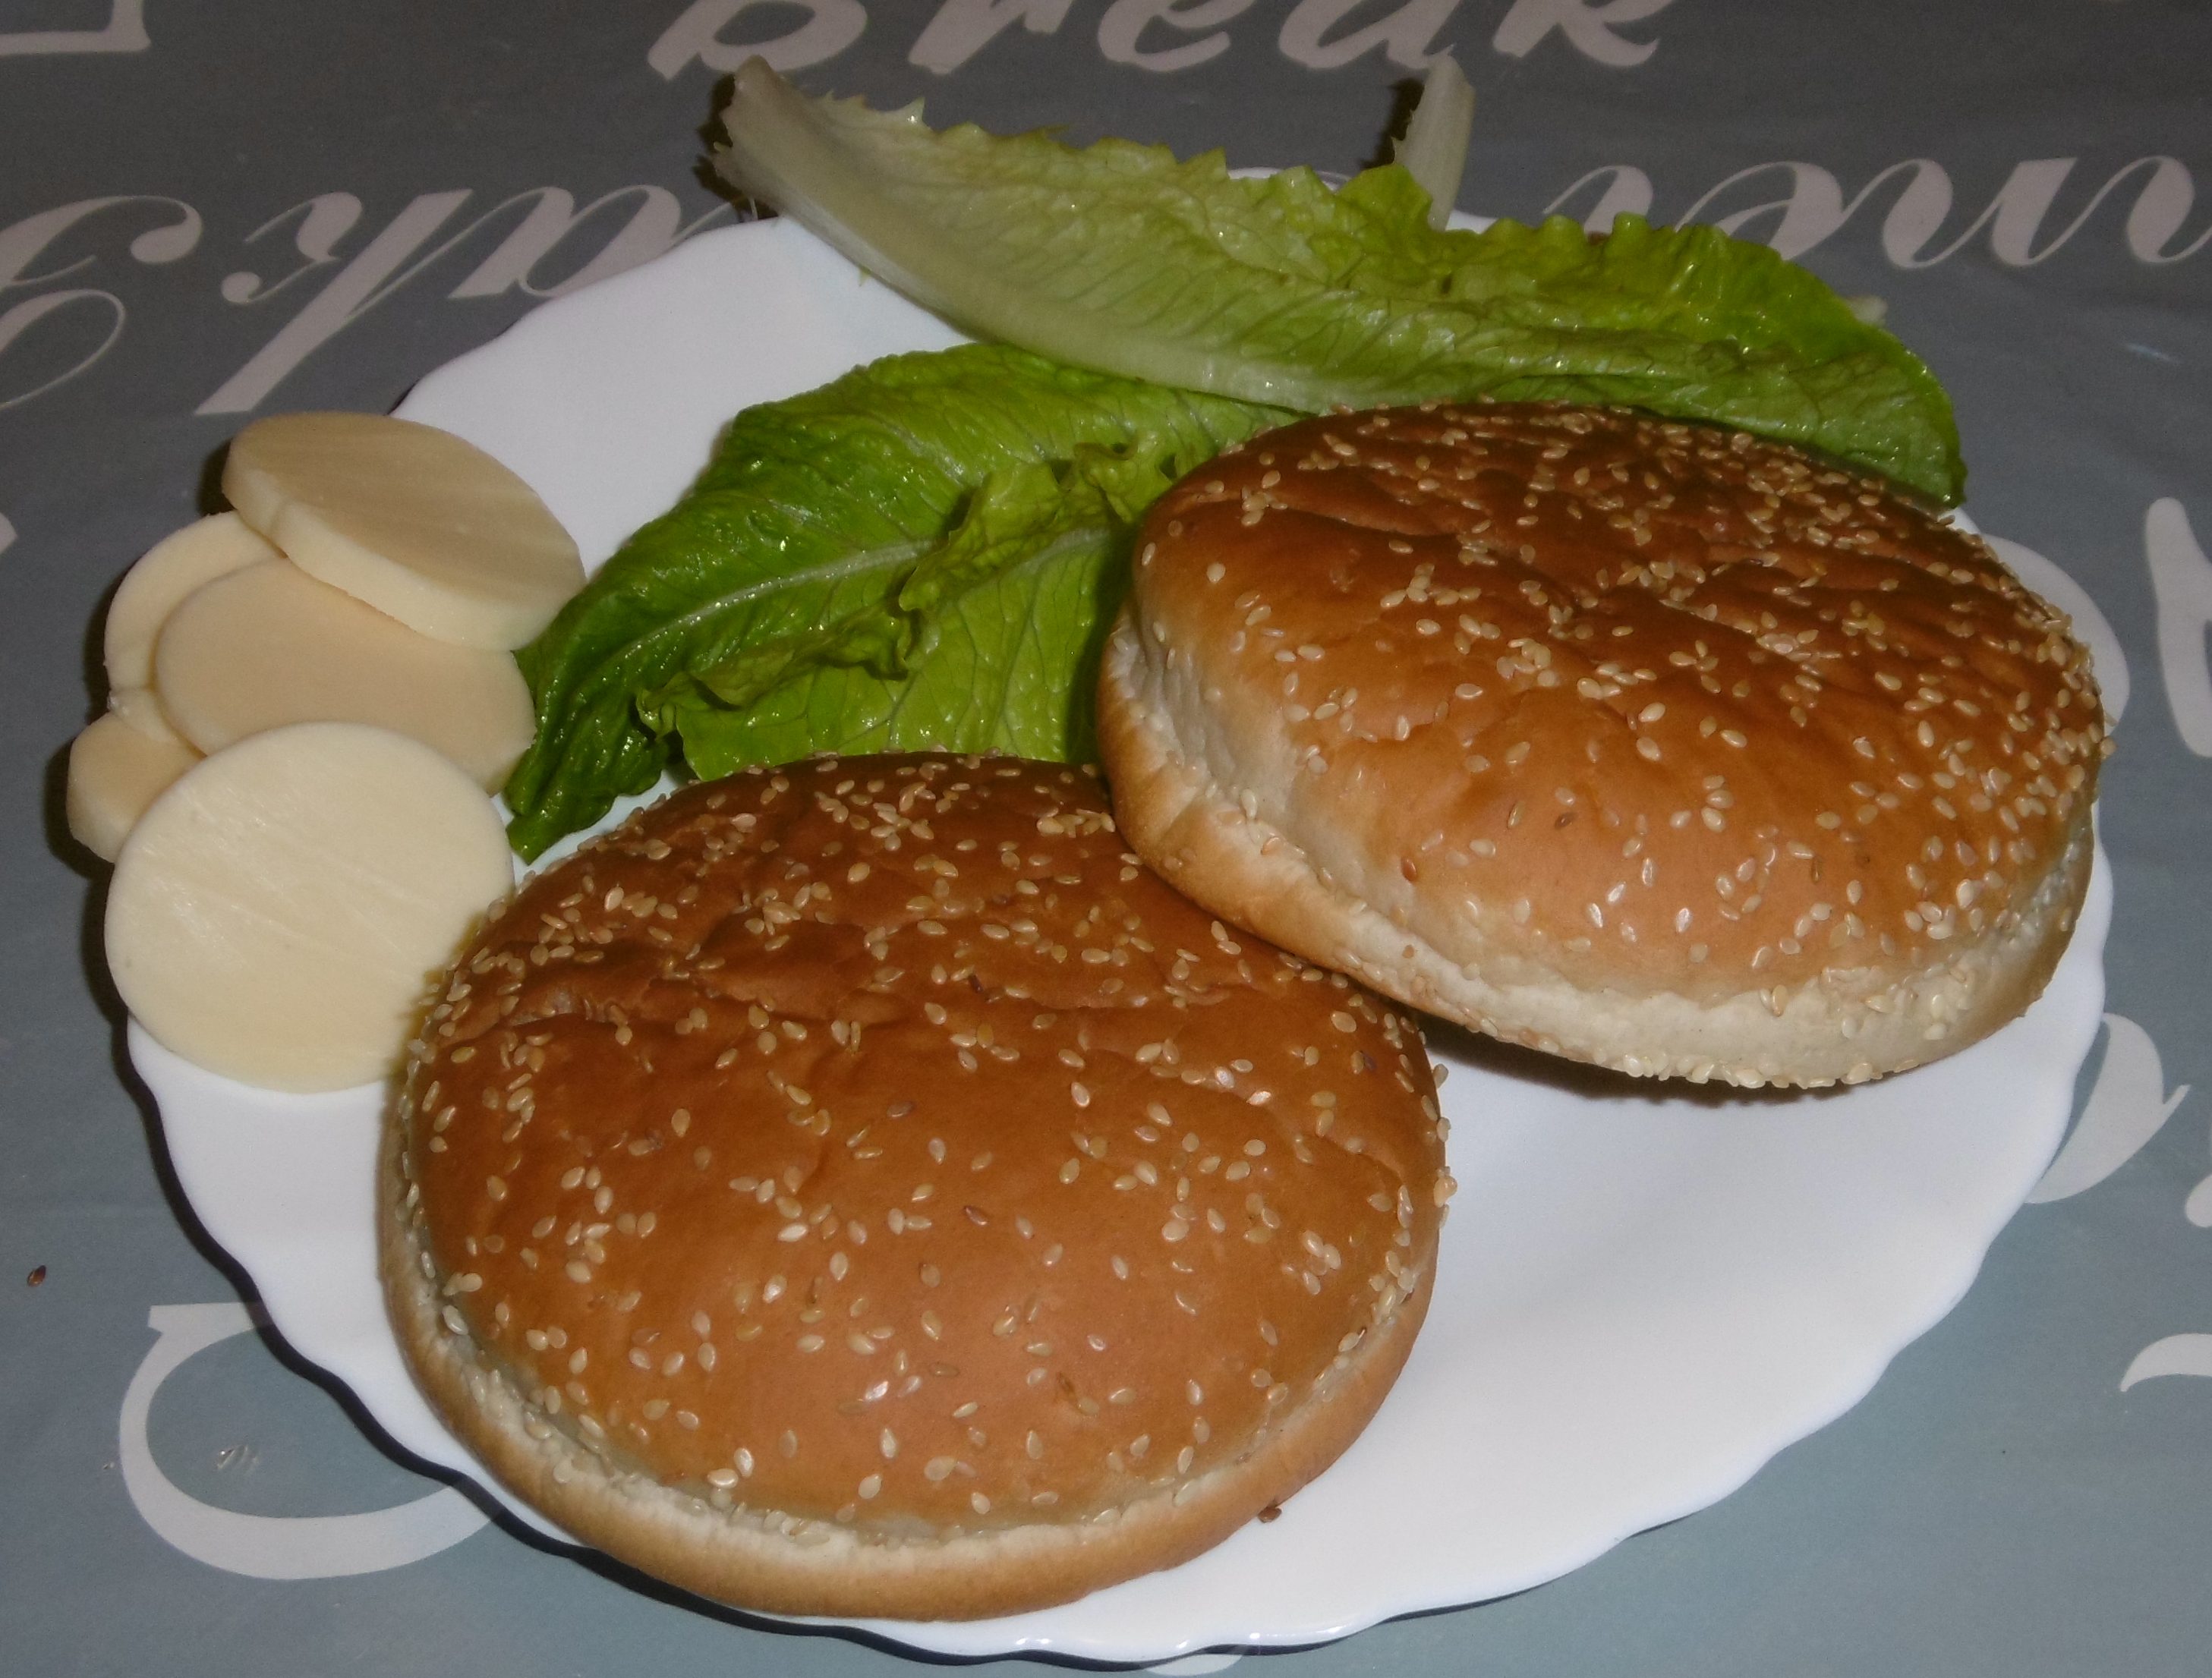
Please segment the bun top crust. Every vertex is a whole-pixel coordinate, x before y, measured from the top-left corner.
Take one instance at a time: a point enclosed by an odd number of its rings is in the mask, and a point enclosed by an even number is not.
[[[1262,434],[1183,481],[1152,511],[1141,544],[1131,608],[1137,632],[1187,718],[1203,710],[1208,771],[1243,784],[1327,878],[1357,883],[1373,907],[1459,963],[1482,954],[1486,976],[1713,1000],[1849,969],[1907,971],[1945,960],[1973,938],[2005,932],[2085,827],[2106,732],[2087,658],[2060,613],[2021,586],[1979,540],[1944,524],[1883,483],[1741,434],[1588,407],[1504,403],[1340,414]]]
[[[683,790],[529,883],[462,957],[415,1053],[399,1108],[415,1233],[438,1275],[448,1330],[473,1336],[544,1420],[613,1461],[702,1499],[907,1541],[1087,1517],[1231,1463],[1329,1381],[1368,1333],[1425,1300],[1443,1190],[1441,1124],[1418,1029],[1393,1005],[1210,919],[1128,854],[1091,775],[1009,760],[917,756],[815,760]]]

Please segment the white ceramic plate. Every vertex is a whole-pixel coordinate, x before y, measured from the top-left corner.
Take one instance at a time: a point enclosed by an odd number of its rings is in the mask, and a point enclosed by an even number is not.
[[[1893,1355],[1954,1305],[2057,1146],[2100,1017],[2110,886],[2101,856],[2080,929],[2048,991],[2027,1018],[1971,1051],[1919,1071],[1844,1093],[1783,1099],[1644,1091],[1451,1039],[1441,1041],[1459,1194],[1444,1233],[1433,1308],[1405,1374],[1366,1434],[1270,1525],[1254,1524],[1196,1561],[1038,1614],[978,1623],[870,1623],[867,1628],[922,1650],[968,1657],[1031,1650],[1116,1662],[1154,1662],[1206,1647],[1301,1645],[1334,1638],[1402,1613],[1484,1600],[1557,1578],[1636,1531],[1705,1507],[1863,1395]],[[680,493],[736,409],[811,387],[882,353],[951,344],[957,336],[787,222],[709,233],[651,265],[545,306],[496,342],[426,379],[399,412],[460,432],[507,463],[542,492],[593,564]],[[178,1061],[133,1027],[131,1054],[160,1106],[178,1177],[208,1229],[253,1276],[275,1326],[301,1354],[343,1379],[399,1445],[430,1462],[490,1482],[430,1413],[405,1372],[377,1290],[372,1208],[380,1089],[290,1098],[233,1085]]]

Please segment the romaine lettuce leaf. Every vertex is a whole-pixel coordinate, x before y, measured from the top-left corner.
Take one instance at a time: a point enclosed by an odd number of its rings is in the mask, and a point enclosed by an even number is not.
[[[1888,332],[1859,319],[1823,282],[1771,251],[1705,227],[1664,229],[1625,215],[1602,240],[1560,217],[1535,228],[1504,221],[1481,233],[1431,228],[1429,197],[1401,166],[1370,169],[1334,192],[1308,169],[1237,179],[1218,152],[1180,162],[1166,149],[1109,139],[1079,150],[1042,134],[1000,138],[969,125],[933,132],[916,106],[877,113],[856,100],[809,100],[757,59],[739,70],[718,167],[739,189],[769,200],[871,271],[974,335],[1135,379],[1307,411],[1478,395],[1626,403],[1674,416],[1727,423],[1874,469],[1938,501],[1956,501],[1965,478],[1948,398],[1921,362]]]
[[[507,786],[514,845],[526,857],[604,815],[616,797],[650,788],[678,750],[702,775],[826,749],[1004,748],[1035,756],[1077,759],[1089,751],[1091,720],[1085,681],[1126,578],[1126,548],[1136,518],[1170,482],[1235,440],[1291,417],[1287,413],[1060,366],[1006,347],[974,346],[882,360],[806,395],[741,412],[727,429],[713,463],[681,503],[633,536],[520,658],[538,704],[538,735]]]

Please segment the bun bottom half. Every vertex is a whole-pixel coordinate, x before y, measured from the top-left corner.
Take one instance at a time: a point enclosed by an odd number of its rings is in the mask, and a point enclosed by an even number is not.
[[[689,1592],[745,1609],[781,1615],[933,1620],[980,1619],[1036,1609],[1194,1557],[1291,1496],[1334,1462],[1370,1421],[1404,1366],[1427,1310],[1433,1277],[1408,1275],[1403,1303],[1298,1404],[1227,1464],[1091,1518],[898,1540],[733,1501],[729,1493],[667,1485],[528,1402],[508,1373],[441,1302],[401,1167],[400,1128],[387,1125],[380,1166],[380,1251],[388,1311],[410,1368],[448,1427],[502,1485],[583,1542]]]
[[[2086,894],[2095,842],[2088,803],[2078,806],[2059,855],[2003,930],[1951,943],[1938,961],[1829,968],[1807,985],[1748,987],[1714,997],[1661,988],[1595,988],[1548,968],[1539,951],[1477,935],[1465,960],[1445,955],[1388,903],[1389,881],[1365,896],[1271,819],[1271,797],[1249,790],[1292,785],[1299,768],[1285,736],[1279,762],[1217,761],[1229,749],[1207,705],[1158,655],[1149,657],[1127,608],[1109,639],[1099,678],[1098,727],[1118,819],[1132,845],[1176,888],[1227,920],[1401,1001],[1510,1042],[1634,1075],[1752,1087],[1853,1084],[1951,1054],[2018,1017],[2045,988],[2066,947]]]

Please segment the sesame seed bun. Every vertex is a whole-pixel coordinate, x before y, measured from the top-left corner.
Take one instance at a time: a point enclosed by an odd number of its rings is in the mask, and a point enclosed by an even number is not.
[[[1741,434],[1590,408],[1504,403],[1338,415],[1258,436],[1178,484],[1152,511],[1101,678],[1101,747],[1129,842],[1180,888],[1227,918],[1409,1003],[1507,1039],[1640,1075],[1799,1085],[1858,1081],[1954,1051],[2021,1012],[2049,978],[2087,887],[2096,772],[2108,742],[2088,659],[2060,613],[2022,587],[1983,544],[1871,480]]]
[[[1411,1017],[1344,979],[1224,928],[1136,862],[1089,774],[1011,760],[915,756],[812,760],[680,791],[526,885],[461,957],[415,1049],[385,1145],[383,1263],[391,1311],[417,1378],[450,1425],[507,1485],[582,1540],[682,1587],[738,1606],[788,1614],[957,1619],[1034,1608],[1194,1555],[1293,1492],[1340,1453],[1382,1402],[1425,1311],[1446,1178],[1431,1074]]]

